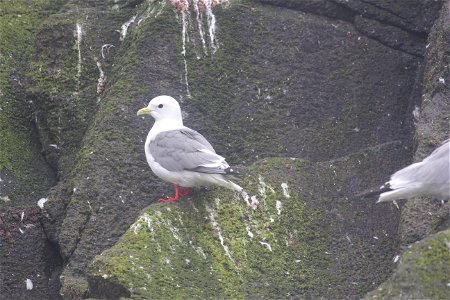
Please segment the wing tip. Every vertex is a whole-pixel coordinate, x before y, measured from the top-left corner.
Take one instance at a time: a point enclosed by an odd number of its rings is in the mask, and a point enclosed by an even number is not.
[[[392,191],[392,189],[389,183],[390,182],[387,182],[378,189],[370,189],[362,192],[356,195],[355,196],[355,197],[360,198],[369,198],[371,197],[380,195],[380,194]]]

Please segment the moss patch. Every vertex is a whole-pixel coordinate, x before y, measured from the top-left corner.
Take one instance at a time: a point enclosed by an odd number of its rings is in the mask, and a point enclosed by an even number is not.
[[[397,144],[353,154],[338,161],[318,163],[295,159],[275,158],[260,161],[246,170],[248,174],[241,182],[248,194],[249,198],[216,188],[205,191],[198,191],[194,198],[176,203],[151,206],[142,213],[138,220],[116,245],[95,258],[88,272],[90,291],[94,297],[115,297],[118,290],[123,297],[137,298],[158,295],[162,297],[189,298],[210,298],[293,297],[360,297],[385,280],[392,265],[392,258],[395,254],[395,234],[398,222],[398,210],[394,207],[379,205],[360,199],[352,200],[344,196],[349,194],[356,184],[367,185],[360,180],[367,180],[374,167],[379,165],[389,152],[398,153]],[[248,203],[259,201],[257,210],[250,209]]]
[[[262,172],[257,182],[245,179],[250,197],[246,198],[215,188],[197,198],[173,204],[156,205],[147,209],[120,240],[117,245],[96,258],[90,269],[89,282],[95,297],[100,295],[97,287],[105,282],[122,287],[129,291],[131,299],[159,295],[163,298],[236,298],[314,295],[329,281],[325,269],[330,260],[326,253],[330,247],[329,229],[320,222],[322,213],[306,204],[294,191],[284,195],[280,180],[272,179],[266,183]],[[252,202],[252,198],[259,200],[258,209],[252,210],[245,201]],[[260,171],[268,166],[257,166],[253,171]]]
[[[445,230],[416,243],[403,253],[398,266],[392,277],[375,291],[369,294],[366,298],[369,299],[436,299],[448,299],[449,291],[450,273],[449,269],[450,261],[450,253],[449,249],[450,241],[450,230]]]
[[[1,192],[5,191],[11,201],[8,205],[19,205],[19,203],[37,200],[54,180],[53,175],[40,153],[40,145],[35,136],[33,108],[33,102],[28,99],[25,91],[27,82],[24,75],[27,68],[27,63],[32,54],[35,34],[41,27],[44,18],[58,8],[62,1],[53,1],[36,0],[32,1],[1,1],[0,6],[0,62],[1,67],[0,72],[0,175],[8,177],[7,186]]]
[[[437,235],[435,238],[430,240],[429,242],[415,250],[422,252],[415,263],[415,267],[421,284],[431,299],[446,299],[449,294],[449,289],[448,284],[450,281],[450,272],[449,268],[450,264],[450,231],[447,231]],[[406,255],[405,260],[408,260],[408,255]]]

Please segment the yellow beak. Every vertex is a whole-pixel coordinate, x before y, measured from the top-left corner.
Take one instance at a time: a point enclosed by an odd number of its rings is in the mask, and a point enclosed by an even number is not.
[[[137,116],[141,115],[150,114],[151,114],[151,110],[147,107],[145,107],[137,111]]]

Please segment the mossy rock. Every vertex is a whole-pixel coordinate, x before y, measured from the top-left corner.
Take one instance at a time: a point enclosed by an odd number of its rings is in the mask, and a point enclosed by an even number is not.
[[[329,237],[327,231],[317,231],[320,224],[320,212],[306,206],[305,202],[296,194],[288,194],[286,185],[284,192],[280,181],[277,186],[265,183],[264,178],[260,176],[259,181],[249,184],[258,190],[255,197],[260,201],[253,209],[248,205],[253,199],[216,188],[201,193],[200,197],[171,204],[154,205],[145,210],[115,247],[96,257],[91,269],[89,280],[93,294],[107,292],[106,297],[118,297],[117,291],[122,291],[122,296],[137,298],[153,298],[158,295],[163,298],[221,298],[272,297],[279,295],[295,295],[314,288],[313,282],[324,275],[324,269],[317,266],[329,260],[325,253],[329,247]],[[109,289],[97,289],[100,285]]]
[[[450,262],[450,253],[449,249],[450,241],[450,230],[444,230],[412,245],[403,253],[396,271],[389,280],[384,283],[375,291],[367,295],[366,299],[448,299],[450,292],[449,281],[450,283],[450,274],[449,270]]]
[[[28,67],[27,63],[33,52],[34,34],[38,31],[46,17],[59,7],[62,1],[52,1],[35,0],[31,1],[1,1],[0,6],[0,63],[1,67],[0,72],[0,195],[0,207],[18,206],[33,203],[45,195],[46,190],[56,181],[53,172],[41,154],[41,147],[34,121],[34,103],[26,95],[27,78],[23,75]]]
[[[170,266],[156,248],[151,256],[141,253],[161,277],[155,277],[148,285],[149,289],[164,288],[175,297],[248,297],[359,298],[389,276],[396,251],[397,208],[390,204],[374,205],[373,201],[350,200],[351,194],[386,179],[386,175],[409,162],[412,130],[402,120],[411,120],[412,106],[419,103],[421,91],[421,58],[385,45],[356,30],[351,19],[369,4],[333,4],[328,1],[259,1],[235,0],[213,9],[217,19],[216,52],[204,54],[194,13],[191,9],[185,53],[182,40],[182,16],[166,1],[21,0],[0,2],[0,61],[5,67],[0,72],[0,140],[1,201],[21,199],[33,203],[54,181],[46,162],[57,168],[58,186],[50,193],[43,213],[45,234],[63,256],[65,280],[60,292],[67,298],[85,297],[88,286],[85,276],[86,267],[95,255],[111,247],[127,229],[142,209],[158,199],[166,186],[151,175],[141,148],[150,124],[136,118],[135,111],[149,99],[160,94],[170,94],[181,101],[187,125],[200,131],[230,163],[251,164],[257,160],[243,186],[260,200],[260,210],[251,210],[241,197],[215,188],[199,194],[190,202],[152,206],[142,213],[159,222],[158,237],[169,254],[174,246],[182,254],[180,259],[170,259]],[[112,298],[120,296],[139,297],[143,294],[139,270],[131,274],[125,246],[136,247],[153,246],[149,230],[144,225],[137,235],[128,232],[117,245],[103,255],[116,258],[122,271],[98,274],[92,269],[90,275],[92,295],[106,295],[106,287]],[[27,189],[14,199],[3,188],[11,177]],[[101,62],[107,78],[104,94],[96,95],[99,72],[96,62]],[[5,268],[5,278],[16,280],[15,291],[24,287],[14,268]],[[181,242],[163,230],[167,220],[179,229]],[[129,27],[126,39],[118,40],[122,25],[135,15],[137,20]],[[215,218],[231,257],[227,255],[211,219],[211,213]],[[299,157],[323,162],[319,163],[284,158],[260,160],[272,156]],[[107,43],[116,46],[105,58],[101,57],[101,47]],[[77,24],[83,28],[82,44],[73,34]],[[183,283],[183,290],[178,293],[176,284],[161,279],[174,278]],[[401,9],[376,9],[388,14],[407,11],[402,4]],[[203,248],[206,258],[194,251],[190,241]],[[282,183],[288,184],[290,192],[289,202],[283,193]],[[46,148],[56,143],[61,150],[55,153]],[[260,176],[266,184],[265,193],[260,193]],[[194,255],[189,264],[181,259],[188,254]],[[124,273],[134,275],[132,288]],[[24,147],[30,136],[35,138],[29,148]],[[185,78],[190,86],[190,99],[187,94]],[[188,275],[192,272],[202,278],[195,280]],[[278,216],[277,201],[283,203]],[[104,263],[100,256],[94,267]],[[12,251],[21,260],[20,251]],[[421,36],[416,46],[424,44]]]
[[[307,161],[282,158],[273,158],[258,162],[247,170],[249,174],[241,181],[247,193],[239,194],[219,188],[198,191],[192,199],[183,199],[179,202],[152,205],[145,209],[137,220],[113,247],[96,256],[87,272],[90,296],[112,298],[124,297],[133,299],[150,298],[239,298],[322,297],[327,296],[342,297],[346,294],[361,295],[371,289],[372,280],[368,286],[361,282],[349,292],[350,281],[356,277],[369,277],[379,283],[385,279],[380,267],[385,268],[393,254],[392,237],[384,238],[380,236],[380,243],[370,237],[356,236],[348,230],[346,239],[341,232],[346,229],[336,215],[344,218],[352,214],[361,214],[361,209],[349,199],[324,190],[322,185],[332,182],[341,187],[346,185],[347,175],[339,173],[327,163],[312,163]],[[338,169],[344,166],[350,171],[361,158],[360,154],[335,163]],[[379,207],[385,216],[393,215],[390,207]],[[358,227],[360,222],[368,222],[368,218],[356,218],[352,226]],[[373,206],[370,202],[358,204],[367,207]],[[392,228],[387,230],[388,224],[383,231],[392,234]]]

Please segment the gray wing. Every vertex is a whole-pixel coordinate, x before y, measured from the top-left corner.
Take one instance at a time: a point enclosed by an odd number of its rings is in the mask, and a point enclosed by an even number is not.
[[[392,175],[391,182],[400,187],[407,186],[414,183],[419,182],[427,184],[448,184],[450,177],[450,167],[449,163],[450,159],[450,144],[447,140],[446,142],[434,151],[433,151],[431,155],[426,158],[421,162],[410,165]]]
[[[226,174],[225,169],[229,167],[224,158],[216,154],[212,146],[200,133],[188,128],[167,131],[157,134],[154,140],[149,143],[149,152],[161,166],[170,171],[181,171],[186,170],[205,173],[220,174]]]

